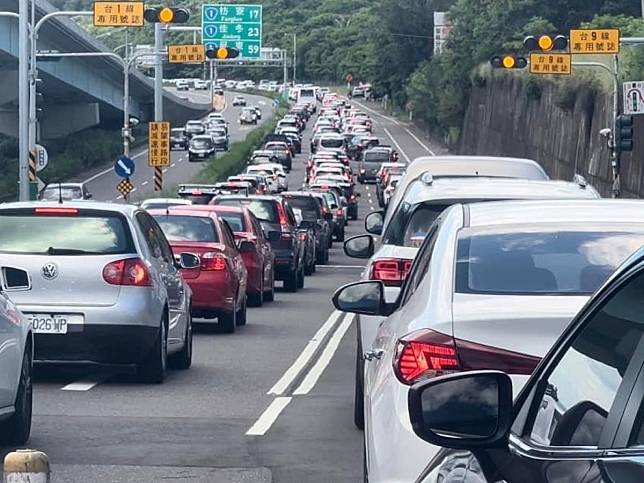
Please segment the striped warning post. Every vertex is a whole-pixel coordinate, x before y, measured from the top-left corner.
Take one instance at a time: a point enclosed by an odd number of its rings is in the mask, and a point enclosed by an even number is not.
[[[37,180],[37,176],[36,155],[35,150],[33,150],[29,152],[29,181],[32,182],[36,182]]]
[[[163,175],[162,168],[160,167],[155,167],[154,170],[154,192],[158,192],[162,191],[163,183]]]

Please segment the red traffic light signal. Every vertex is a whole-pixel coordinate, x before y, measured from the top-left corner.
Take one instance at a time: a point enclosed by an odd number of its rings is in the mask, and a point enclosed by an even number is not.
[[[526,58],[521,56],[511,55],[504,55],[502,56],[496,56],[492,57],[490,61],[491,65],[495,68],[514,69],[522,69],[527,67],[528,63]]]
[[[240,54],[239,50],[234,48],[228,47],[214,47],[206,51],[206,57],[209,59],[223,60],[237,58]]]
[[[153,7],[151,8],[146,8],[144,12],[144,19],[150,23],[162,23],[166,24],[175,23],[186,23],[189,18],[189,11],[184,8],[160,7]]]

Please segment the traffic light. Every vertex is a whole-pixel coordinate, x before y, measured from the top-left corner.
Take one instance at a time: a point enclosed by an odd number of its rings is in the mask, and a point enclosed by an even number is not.
[[[209,59],[223,60],[237,58],[240,54],[239,50],[234,48],[228,47],[218,47],[214,46],[206,51],[206,57]]]
[[[546,35],[539,36],[529,36],[524,39],[524,46],[527,51],[537,51],[548,52],[553,50],[557,51],[566,50],[568,46],[568,38],[563,35],[552,36]]]
[[[616,120],[616,147],[618,151],[633,151],[633,116],[629,115],[619,115]]]
[[[176,23],[186,23],[189,18],[189,11],[184,8],[162,7],[152,7],[150,8],[146,8],[144,12],[144,19],[150,23],[161,23],[165,24]]]
[[[527,60],[525,57],[509,54],[510,55],[496,56],[492,57],[490,61],[491,65],[495,68],[514,69],[524,69],[528,64]]]

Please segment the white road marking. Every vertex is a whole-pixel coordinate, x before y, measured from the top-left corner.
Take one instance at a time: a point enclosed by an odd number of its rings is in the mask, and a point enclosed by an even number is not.
[[[410,129],[405,128],[405,131],[428,152],[431,156],[436,156],[435,152],[430,149],[425,143],[409,130]]]
[[[313,356],[316,350],[330,330],[334,327],[339,318],[343,315],[341,311],[334,311],[309,341],[296,360],[268,392],[269,395],[282,395],[309,362]]]
[[[175,167],[176,165],[176,163],[173,163],[169,166],[171,167]]]
[[[168,170],[168,168],[164,168],[163,170],[162,168],[162,173],[166,173]]]
[[[117,197],[117,200],[120,200],[125,198],[121,195]]]
[[[144,186],[148,184],[149,182],[150,181],[145,181],[140,184],[143,186]]]
[[[61,388],[61,390],[68,391],[87,391],[109,378],[111,374],[96,374],[85,378],[75,382],[69,384]]]
[[[137,189],[138,188],[133,188],[131,191],[131,193],[135,192]]]
[[[346,314],[343,322],[332,336],[320,357],[316,362],[300,385],[293,393],[293,395],[304,395],[309,393],[313,388],[332,359],[341,341],[354,319],[354,314]]]
[[[253,436],[263,436],[277,419],[281,413],[291,401],[293,397],[276,397],[248,431],[247,430],[246,435]]]
[[[383,129],[386,134],[391,140],[396,147],[397,147],[399,151],[404,157],[407,161],[409,163],[411,163],[411,160],[407,155],[402,148],[388,130],[388,129],[383,127]]]

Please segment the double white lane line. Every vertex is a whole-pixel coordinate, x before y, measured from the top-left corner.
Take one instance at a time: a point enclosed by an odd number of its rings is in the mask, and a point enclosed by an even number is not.
[[[304,396],[312,390],[337,351],[340,343],[354,319],[353,314],[345,314],[335,310],[307,344],[295,361],[270,390],[267,394],[277,396],[246,433],[249,436],[262,436],[268,431],[295,396]],[[288,395],[288,390],[303,373],[325,340],[326,344],[319,357],[304,377],[302,381],[292,393],[292,395]],[[335,327],[336,329],[331,338],[326,337]],[[338,321],[343,317],[342,321],[338,326]]]

